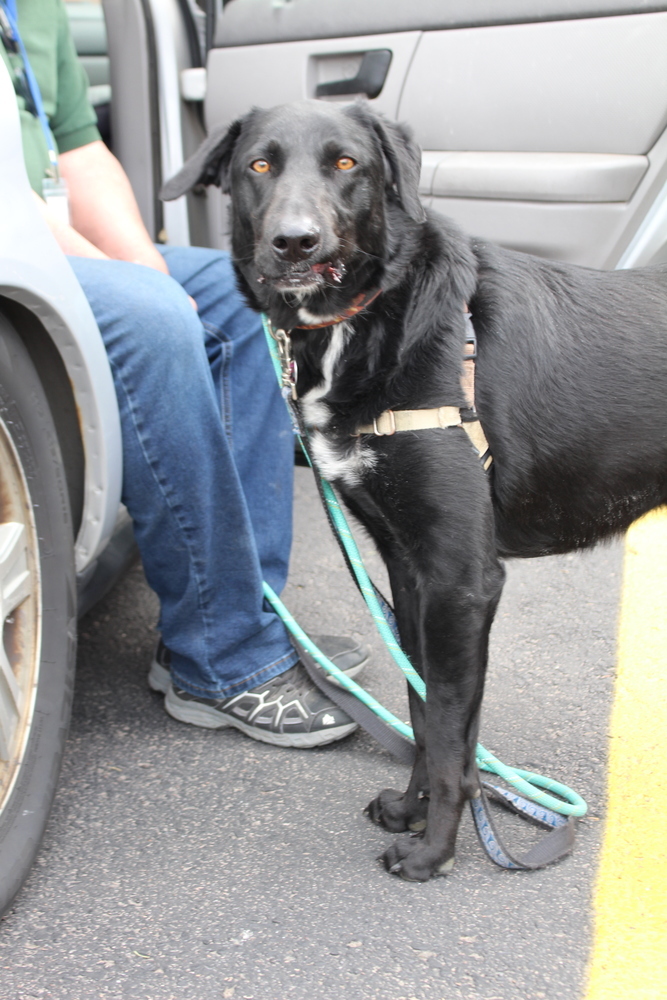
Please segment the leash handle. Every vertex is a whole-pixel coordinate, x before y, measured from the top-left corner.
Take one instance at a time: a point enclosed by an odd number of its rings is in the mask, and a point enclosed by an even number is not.
[[[534,870],[553,863],[570,853],[574,845],[575,835],[574,818],[566,819],[553,813],[549,816],[545,813],[538,817],[528,801],[484,782],[480,782],[479,797],[470,801],[470,807],[476,831],[481,844],[489,858],[500,867],[517,870]],[[488,797],[543,825],[552,828],[551,832],[521,856],[513,855],[505,846],[493,821],[489,807]]]

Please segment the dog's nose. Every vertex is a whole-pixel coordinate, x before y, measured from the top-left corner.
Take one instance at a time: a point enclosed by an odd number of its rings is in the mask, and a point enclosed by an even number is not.
[[[273,250],[279,258],[292,262],[297,262],[305,259],[316,250],[320,241],[320,232],[318,228],[305,222],[297,222],[290,224],[286,224],[281,227],[279,233],[273,238],[272,243]]]

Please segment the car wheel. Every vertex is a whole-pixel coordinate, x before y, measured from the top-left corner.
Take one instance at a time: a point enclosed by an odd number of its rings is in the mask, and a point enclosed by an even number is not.
[[[7,909],[28,874],[41,841],[55,791],[66,736],[72,696],[76,647],[76,609],[72,529],[66,483],[57,435],[40,379],[16,330],[0,314],[0,621],[3,627],[0,648],[0,913]]]

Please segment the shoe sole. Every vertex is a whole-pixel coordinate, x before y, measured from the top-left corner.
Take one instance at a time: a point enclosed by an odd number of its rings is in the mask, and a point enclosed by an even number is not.
[[[170,685],[171,679],[169,671],[154,659],[150,666],[147,679],[149,688],[152,690],[166,695]],[[344,671],[345,675],[352,679],[356,678],[366,666],[368,664],[370,657],[368,657],[348,670]],[[343,687],[335,677],[327,677],[328,681],[332,684],[338,687]]]
[[[254,739],[266,743],[282,747],[311,748],[328,744],[339,740],[350,734],[358,728],[358,723],[352,723],[313,733],[298,733],[290,734],[265,731],[236,719],[222,715],[213,707],[197,702],[183,702],[176,695],[170,683],[165,698],[165,708],[169,715],[178,721],[210,729],[235,728]]]

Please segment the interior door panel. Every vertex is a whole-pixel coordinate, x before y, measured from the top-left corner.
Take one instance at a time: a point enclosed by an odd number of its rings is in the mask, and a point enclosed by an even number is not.
[[[264,106],[315,97],[318,84],[357,77],[365,52],[384,50],[391,52],[391,59],[381,91],[372,103],[391,118],[397,117],[402,88],[421,33],[414,32],[289,42],[270,45],[231,47],[211,50],[208,59],[208,85],[205,107],[206,120],[209,126],[232,119],[245,112],[253,105]],[[342,99],[348,101],[355,95],[346,94],[327,98],[331,100]],[[232,0],[237,3],[245,0]]]
[[[642,15],[489,27],[423,33],[405,84],[398,115],[411,122],[424,149],[621,153],[643,154],[649,151],[667,124],[667,12]]]
[[[667,236],[654,223],[651,240],[636,243],[650,211],[656,213],[656,199],[667,202],[667,3],[566,0],[340,0],[333,4],[309,0],[232,0],[218,13],[214,49],[209,53],[206,117],[209,128],[231,120],[251,107],[307,98],[350,100],[357,91],[372,92],[368,67],[383,51],[387,74],[372,104],[389,117],[410,122],[424,152],[420,193],[427,204],[458,221],[471,234],[531,253],[597,267],[613,267],[629,260],[627,248],[637,245],[632,264],[667,257]]]

